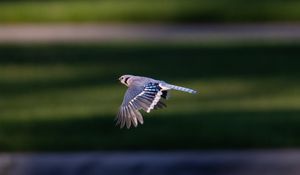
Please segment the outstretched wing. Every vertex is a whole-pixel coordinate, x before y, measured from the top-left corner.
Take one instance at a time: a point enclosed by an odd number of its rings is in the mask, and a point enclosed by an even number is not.
[[[149,83],[144,86],[136,87],[129,87],[126,93],[125,94],[124,99],[116,119],[117,119],[117,126],[119,123],[121,128],[122,128],[126,125],[126,127],[130,129],[131,123],[136,127],[139,121],[139,123],[143,124],[143,118],[139,110],[142,109],[147,112],[149,113],[152,109],[157,109],[162,108],[167,106],[161,101],[160,102],[161,96],[165,96],[166,92],[162,90],[162,89],[159,85],[159,83]]]

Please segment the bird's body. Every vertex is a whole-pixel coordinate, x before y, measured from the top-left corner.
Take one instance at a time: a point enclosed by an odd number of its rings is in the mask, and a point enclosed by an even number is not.
[[[132,124],[136,127],[138,123],[143,124],[143,118],[139,110],[143,110],[148,113],[153,109],[157,109],[166,107],[166,105],[161,101],[161,97],[167,100],[168,96],[168,90],[172,89],[186,92],[191,93],[196,93],[196,91],[188,88],[172,85],[167,83],[163,81],[157,80],[151,78],[138,76],[128,75],[124,75],[119,78],[120,82],[128,87],[128,88],[125,94],[123,101],[116,119],[121,128],[125,126],[129,129]]]

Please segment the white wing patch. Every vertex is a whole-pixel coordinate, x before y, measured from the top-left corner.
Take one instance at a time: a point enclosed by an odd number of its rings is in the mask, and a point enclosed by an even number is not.
[[[159,91],[158,91],[153,101],[150,106],[147,110],[146,112],[149,113],[153,108],[154,110],[154,106],[158,103],[160,99],[162,94],[161,90]]]

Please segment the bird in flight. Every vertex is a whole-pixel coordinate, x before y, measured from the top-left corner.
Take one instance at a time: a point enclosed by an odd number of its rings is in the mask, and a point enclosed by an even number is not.
[[[143,110],[148,113],[153,109],[160,109],[166,107],[166,104],[161,101],[161,98],[167,99],[168,97],[169,90],[176,90],[190,93],[194,94],[197,93],[195,90],[166,83],[166,82],[146,77],[137,76],[129,75],[124,75],[119,78],[120,82],[128,87],[116,118],[116,125],[120,125],[120,128],[124,128],[125,124],[128,129],[132,126],[137,127],[138,123],[143,124],[143,118],[139,110]]]

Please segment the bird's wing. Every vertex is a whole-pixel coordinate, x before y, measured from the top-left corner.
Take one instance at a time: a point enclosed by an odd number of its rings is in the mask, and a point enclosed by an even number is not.
[[[139,121],[139,123],[143,124],[143,118],[139,110],[142,109],[147,112],[149,113],[152,109],[157,109],[162,108],[167,106],[161,101],[160,100],[162,95],[163,97],[164,93],[164,92],[160,86],[159,83],[149,83],[144,86],[141,86],[129,87],[125,94],[124,99],[116,119],[117,119],[117,126],[119,123],[121,128],[122,128],[126,125],[126,127],[130,129],[131,123],[136,127]]]

